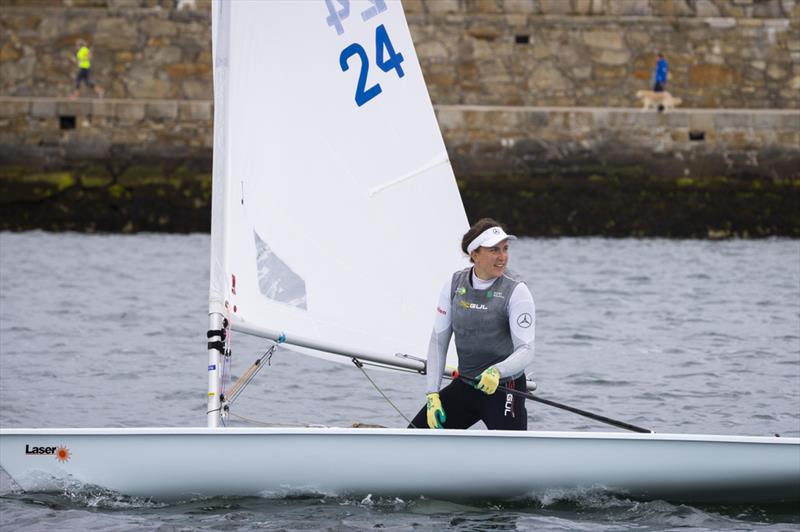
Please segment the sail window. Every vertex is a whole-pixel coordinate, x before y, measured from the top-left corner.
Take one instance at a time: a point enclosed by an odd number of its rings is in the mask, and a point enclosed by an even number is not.
[[[696,131],[698,130],[692,131],[690,129],[689,134],[689,140],[692,141],[704,141],[705,139],[705,132],[703,131]]]
[[[515,43],[520,44],[529,44],[530,42],[530,36],[528,35],[516,35],[515,38]]]
[[[254,231],[256,250],[256,262],[259,290],[266,298],[306,310],[306,288],[304,279],[291,269],[284,261],[280,259],[264,240]]]

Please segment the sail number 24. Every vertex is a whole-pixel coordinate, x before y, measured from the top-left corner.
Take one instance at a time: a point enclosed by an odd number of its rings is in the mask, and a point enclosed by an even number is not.
[[[370,61],[368,53],[360,43],[352,43],[343,49],[339,57],[340,67],[344,73],[350,69],[350,59],[354,57],[360,62],[360,70],[355,92],[355,102],[359,108],[380,94],[382,90],[379,82],[367,87],[367,80],[369,72]],[[400,79],[405,75],[401,65],[404,60],[403,55],[395,51],[385,26],[381,24],[375,28],[375,63],[381,71],[388,73],[394,70]],[[349,0],[336,0],[340,5],[340,9],[334,9],[333,0],[325,0],[329,15],[326,20],[340,35],[344,33],[343,20],[350,15],[350,5]],[[373,6],[361,13],[362,20],[366,21],[379,14],[386,11],[387,7],[384,0],[370,0]]]

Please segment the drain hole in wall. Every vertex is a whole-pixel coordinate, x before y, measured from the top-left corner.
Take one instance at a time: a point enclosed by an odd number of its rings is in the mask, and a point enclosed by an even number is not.
[[[60,130],[70,130],[76,128],[76,116],[60,116],[59,119]]]

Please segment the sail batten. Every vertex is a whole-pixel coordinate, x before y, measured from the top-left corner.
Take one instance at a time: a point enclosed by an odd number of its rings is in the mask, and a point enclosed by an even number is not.
[[[328,1],[218,1],[214,9],[227,13],[232,32],[215,44],[215,110],[215,127],[221,127],[224,135],[215,133],[215,189],[212,225],[225,237],[220,243],[213,239],[212,285],[222,286],[222,307],[235,328],[273,332],[354,353],[369,354],[369,360],[409,367],[394,354],[400,352],[423,356],[427,350],[439,289],[449,274],[464,263],[457,241],[468,224],[400,2],[351,1],[349,13],[333,11]]]

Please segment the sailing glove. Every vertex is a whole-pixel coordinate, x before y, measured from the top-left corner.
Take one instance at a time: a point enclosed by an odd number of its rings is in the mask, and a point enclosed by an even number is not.
[[[442,428],[442,424],[446,421],[446,415],[440,400],[439,393],[429,393],[427,396],[427,421],[429,428],[433,429],[436,428]]]
[[[500,382],[500,372],[494,367],[490,367],[482,372],[479,376],[479,380],[474,387],[488,395],[494,394]]]

